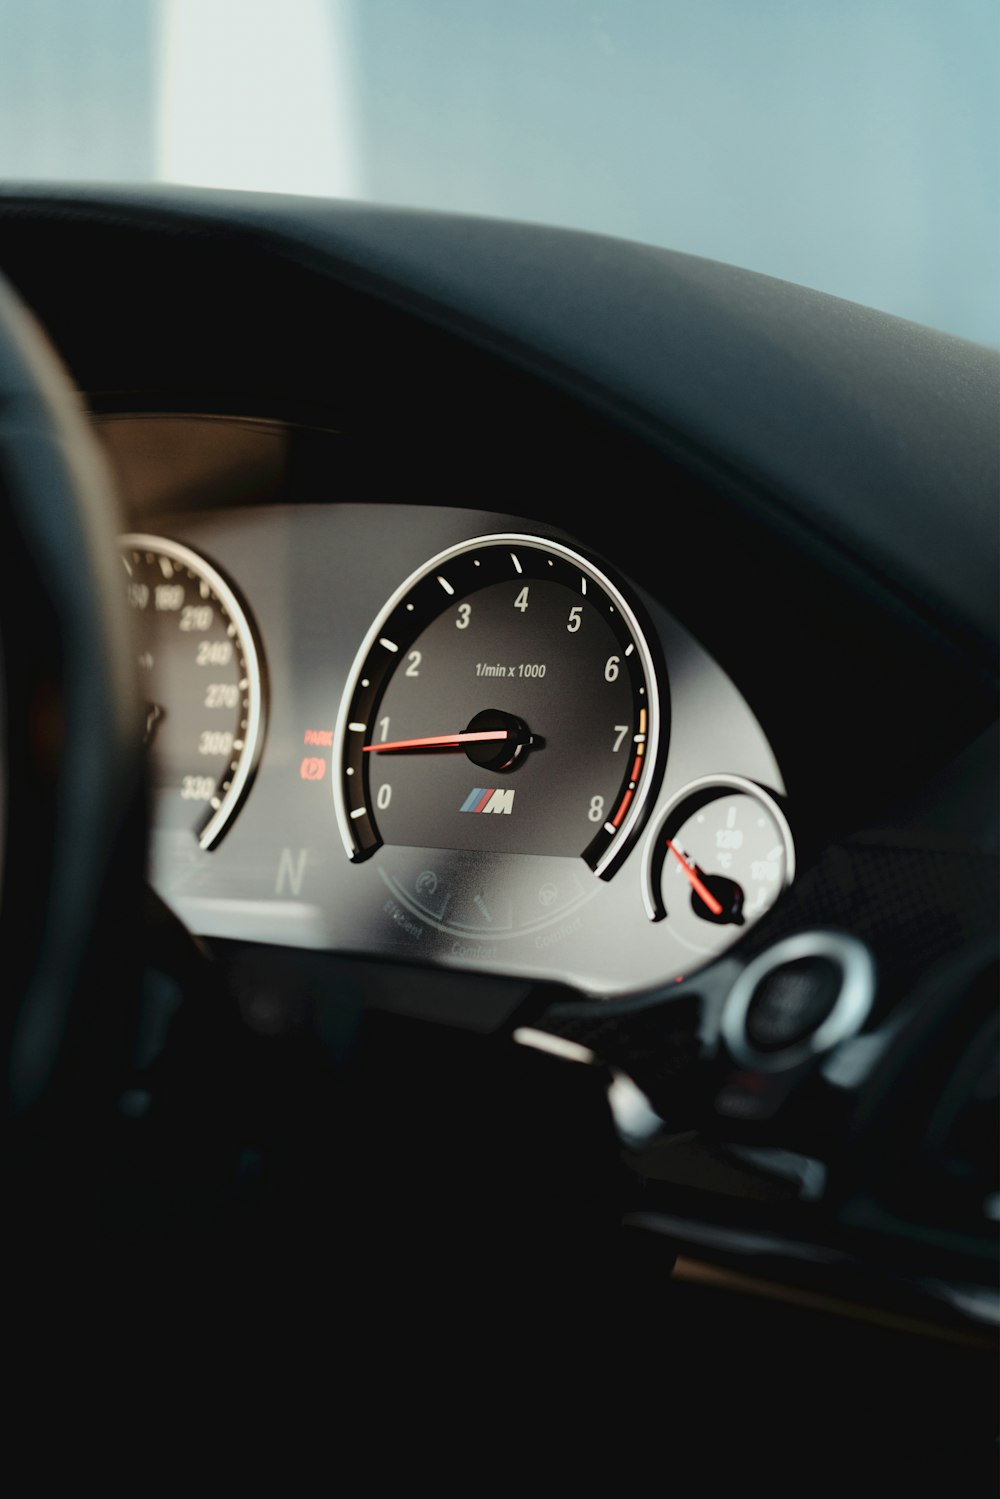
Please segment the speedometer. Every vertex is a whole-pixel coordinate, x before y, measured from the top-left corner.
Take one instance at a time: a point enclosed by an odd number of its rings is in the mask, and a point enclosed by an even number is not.
[[[137,638],[139,667],[146,700],[146,735],[155,799],[155,821],[159,830],[193,833],[204,850],[216,844],[248,789],[260,748],[264,719],[262,658],[247,614],[231,586],[205,558],[177,542],[153,535],[131,534],[119,538],[129,603],[139,623]]]
[[[560,544],[518,533],[475,538],[435,556],[402,584],[380,613],[360,651],[343,700],[337,734],[341,762],[334,789],[342,837],[353,860],[366,858],[384,844],[500,855],[582,856],[598,876],[609,876],[641,825],[655,778],[664,717],[653,658],[635,609],[608,577],[586,558]]]

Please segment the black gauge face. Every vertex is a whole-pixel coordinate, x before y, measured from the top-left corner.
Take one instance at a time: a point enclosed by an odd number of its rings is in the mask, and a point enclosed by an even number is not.
[[[154,536],[131,534],[120,539],[129,603],[138,619],[139,667],[146,698],[146,738],[156,802],[154,817],[159,830],[193,832],[203,849],[217,842],[247,788],[259,751],[263,719],[261,661],[248,619],[229,585],[205,560],[183,545]]]
[[[407,581],[387,605],[362,649],[343,703],[338,728],[341,762],[336,788],[338,816],[347,849],[355,860],[370,855],[382,844],[484,853],[582,856],[597,874],[608,875],[638,830],[653,782],[662,727],[656,679],[648,645],[629,604],[605,576],[577,553],[537,538],[509,535],[475,539],[438,556]]]
[[[666,920],[674,937],[696,952],[711,955],[725,948],[770,908],[794,877],[794,849],[788,822],[775,800],[758,786],[737,776],[718,776],[691,783],[672,800],[649,839],[646,867],[646,904],[651,920]]]

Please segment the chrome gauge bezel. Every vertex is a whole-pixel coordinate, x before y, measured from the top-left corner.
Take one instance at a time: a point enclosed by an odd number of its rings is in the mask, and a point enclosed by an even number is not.
[[[790,824],[782,808],[773,795],[758,783],[736,774],[718,773],[699,777],[687,783],[672,795],[657,817],[647,839],[644,856],[642,890],[646,913],[650,921],[659,922],[667,916],[660,889],[663,859],[662,840],[664,831],[681,807],[690,800],[696,800],[716,788],[723,792],[735,791],[753,798],[761,804],[774,821],[782,840],[785,856],[781,890],[787,889],[795,878],[795,846]]]
[[[125,533],[117,538],[121,552],[132,550],[158,553],[188,569],[204,581],[219,600],[235,630],[248,685],[244,693],[246,724],[243,730],[243,749],[219,805],[197,837],[199,848],[207,851],[217,844],[247,795],[260,758],[266,717],[263,657],[246,609],[228,582],[202,554],[177,541],[150,533]]]
[[[661,688],[646,632],[621,590],[596,564],[566,544],[528,533],[505,532],[480,535],[450,546],[423,562],[397,587],[372,624],[355,657],[342,696],[336,722],[333,791],[337,821],[345,851],[354,863],[366,858],[381,845],[377,836],[363,844],[355,829],[362,815],[376,825],[364,800],[350,807],[346,789],[347,737],[351,731],[352,713],[373,651],[386,636],[387,623],[406,602],[408,596],[430,576],[437,576],[453,560],[479,550],[502,548],[537,549],[572,566],[605,593],[617,611],[635,646],[637,661],[643,675],[648,713],[645,735],[642,772],[619,823],[608,834],[607,843],[589,866],[600,877],[606,879],[614,873],[643,825],[657,783],[662,729]],[[396,641],[392,650],[397,651],[406,642]]]

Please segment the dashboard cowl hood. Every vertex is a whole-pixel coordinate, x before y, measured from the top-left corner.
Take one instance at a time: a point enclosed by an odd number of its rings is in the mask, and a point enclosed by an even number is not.
[[[159,238],[220,235],[231,241],[266,241],[268,252],[311,267],[492,351],[651,440],[706,478],[737,477],[747,490],[742,502],[779,526],[785,518],[815,531],[903,592],[917,606],[992,654],[998,639],[996,588],[1000,353],[797,285],[685,254],[562,228],[339,201],[172,187],[124,188],[14,184],[0,189],[4,260],[17,259],[32,234],[58,224],[117,224]]]

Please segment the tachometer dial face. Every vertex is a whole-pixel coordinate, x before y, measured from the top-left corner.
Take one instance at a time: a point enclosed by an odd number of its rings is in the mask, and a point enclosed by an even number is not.
[[[154,821],[160,830],[192,832],[205,850],[217,842],[248,788],[261,743],[264,714],[261,658],[250,623],[232,588],[205,559],[181,544],[153,535],[129,534],[119,539],[129,602],[137,619],[140,674],[146,697],[146,736],[155,798]]]
[[[650,836],[646,852],[645,895],[648,914],[653,921],[667,920],[672,934],[695,952],[711,955],[724,949],[771,907],[794,876],[794,848],[788,822],[775,799],[759,786],[739,776],[716,776],[690,783],[671,800]]]
[[[498,854],[581,856],[598,875],[609,876],[640,826],[655,778],[663,712],[652,656],[634,610],[610,580],[585,558],[561,545],[521,534],[480,537],[440,554],[409,578],[389,601],[362,647],[342,704],[337,733],[341,764],[334,788],[342,836],[352,859],[365,858],[384,844]]]

